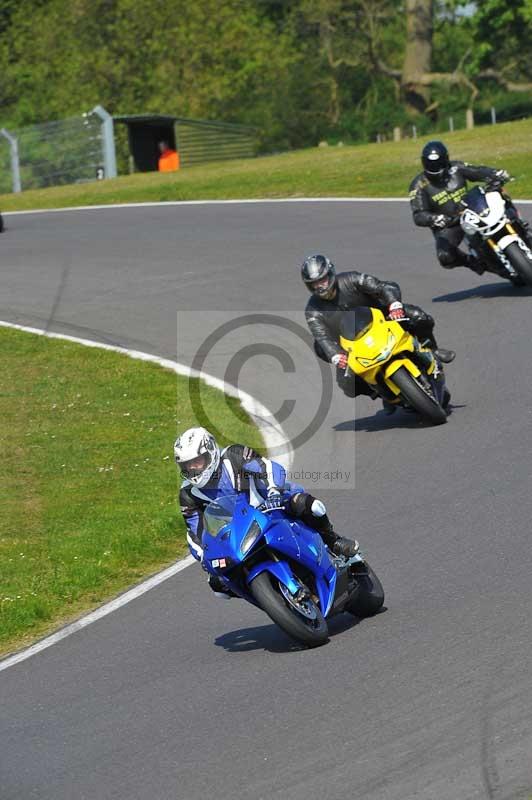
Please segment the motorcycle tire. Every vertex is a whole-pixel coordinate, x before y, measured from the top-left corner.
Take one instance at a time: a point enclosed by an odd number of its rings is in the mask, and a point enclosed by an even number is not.
[[[505,254],[508,259],[518,274],[528,286],[532,286],[532,260],[527,254],[519,245],[517,242],[513,242],[505,249]]]
[[[357,575],[357,581],[359,585],[355,598],[344,609],[353,615],[361,618],[375,615],[382,607],[384,603],[384,591],[381,583],[379,579],[366,561],[367,574],[363,574]]]
[[[310,619],[297,611],[295,607],[288,602],[279,590],[277,579],[265,571],[255,577],[249,585],[251,593],[258,604],[273,621],[291,638],[308,647],[315,647],[325,644],[328,640],[328,626],[318,606],[311,600],[306,601],[312,608],[314,619]]]
[[[1,213],[0,216],[0,232],[1,234],[4,230],[4,224],[3,219]]]
[[[423,389],[412,376],[405,367],[400,367],[393,375],[391,379],[399,389],[402,396],[413,409],[419,413],[421,417],[435,425],[439,425],[447,422],[447,414],[440,404]]]

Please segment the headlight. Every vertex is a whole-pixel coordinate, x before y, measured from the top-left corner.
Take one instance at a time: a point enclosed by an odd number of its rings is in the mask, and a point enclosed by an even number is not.
[[[391,354],[396,342],[394,335],[390,332],[388,336],[388,340],[386,349],[380,355],[378,360],[381,361],[387,360]]]
[[[240,550],[244,556],[251,548],[255,544],[262,534],[262,530],[255,519],[250,526],[240,546]]]

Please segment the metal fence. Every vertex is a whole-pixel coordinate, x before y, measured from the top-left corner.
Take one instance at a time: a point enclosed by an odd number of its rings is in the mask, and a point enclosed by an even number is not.
[[[469,129],[479,126],[494,125],[500,122],[516,121],[530,118],[532,110],[531,104],[515,110],[498,112],[495,106],[483,110],[462,109],[447,115],[443,115],[435,122],[422,118],[419,126],[414,124],[394,127],[390,126],[375,134],[375,142],[381,142],[405,139],[429,138],[433,135],[451,133],[458,130]]]
[[[179,150],[181,163],[184,167],[205,162],[252,157],[256,155],[256,147],[257,131],[253,128],[244,126],[225,123],[200,121],[181,118],[177,118],[175,122],[177,145]]]
[[[7,131],[2,128],[0,140],[0,192],[19,191],[23,189],[43,188],[58,185],[86,182],[113,175],[112,161],[114,152],[109,152],[109,124],[112,132],[112,120],[104,109],[97,107],[90,112],[79,116]]]

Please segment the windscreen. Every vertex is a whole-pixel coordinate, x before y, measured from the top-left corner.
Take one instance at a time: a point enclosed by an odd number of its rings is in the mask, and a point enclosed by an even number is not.
[[[466,194],[462,200],[462,205],[470,209],[479,215],[488,208],[485,194],[480,187],[475,187]]]
[[[342,318],[340,329],[341,336],[350,341],[357,339],[363,336],[371,326],[373,322],[373,315],[370,307],[361,306],[351,311],[346,312]]]
[[[204,514],[204,531],[215,537],[226,524],[230,523],[233,517],[235,505],[238,495],[228,495],[230,496],[221,497],[209,504],[206,508]]]

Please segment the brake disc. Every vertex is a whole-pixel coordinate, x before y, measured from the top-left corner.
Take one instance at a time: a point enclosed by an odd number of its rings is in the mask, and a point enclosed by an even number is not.
[[[286,601],[299,613],[309,619],[313,620],[317,617],[315,605],[305,593],[301,588],[296,595],[293,595],[284,584],[279,583],[279,588]]]

